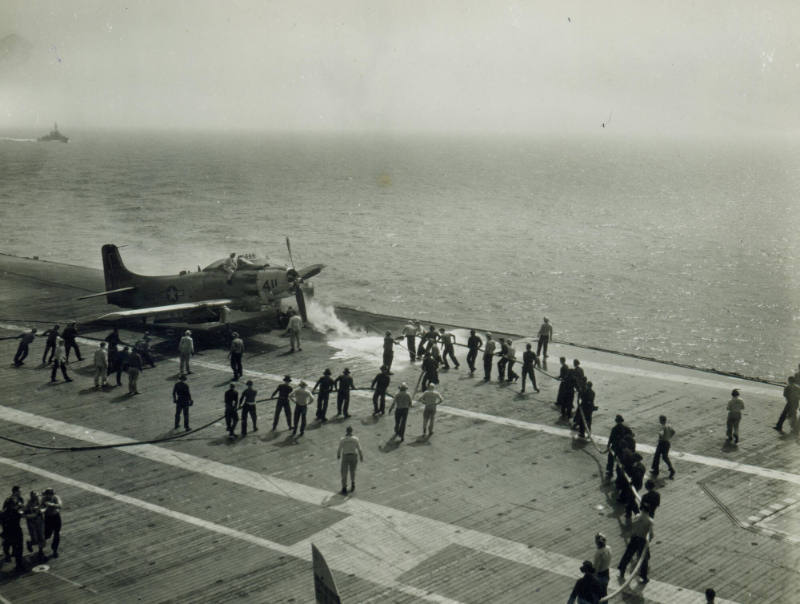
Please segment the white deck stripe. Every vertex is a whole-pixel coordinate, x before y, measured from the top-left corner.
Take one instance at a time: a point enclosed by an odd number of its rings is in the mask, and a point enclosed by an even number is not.
[[[137,445],[116,450],[163,464],[311,504],[330,507],[353,516],[321,531],[308,539],[289,547],[275,544],[275,549],[305,559],[309,558],[311,542],[337,546],[330,554],[325,553],[331,565],[346,572],[353,572],[363,579],[404,591],[414,590],[430,601],[447,602],[446,598],[396,582],[397,577],[420,561],[453,544],[459,545],[546,571],[573,578],[582,561],[517,542],[351,497],[332,507],[332,492],[153,445]],[[134,442],[128,438],[44,417],[0,405],[0,419],[80,440],[101,444]],[[669,584],[651,580],[646,589],[646,600],[668,604],[694,603],[703,597],[700,593]],[[142,501],[141,507],[271,548],[271,542]],[[26,469],[83,488],[82,483],[11,460],[0,458],[0,462]],[[139,506],[138,500],[88,485],[97,492]],[[348,541],[348,535],[353,535],[354,527],[358,528],[358,540]],[[406,559],[402,549],[411,551],[412,560]],[[398,540],[406,545],[403,549],[396,547]],[[721,604],[735,604],[730,601],[720,600]]]

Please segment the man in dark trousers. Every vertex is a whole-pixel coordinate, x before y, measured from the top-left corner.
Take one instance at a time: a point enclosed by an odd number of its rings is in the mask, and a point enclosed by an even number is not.
[[[475,362],[477,358],[480,349],[483,344],[483,342],[474,329],[471,329],[467,344],[468,352],[466,361],[470,371],[470,376],[472,376],[476,370]]]
[[[243,437],[247,435],[247,421],[248,415],[252,418],[253,432],[257,431],[256,397],[257,392],[253,387],[253,382],[249,379],[246,383],[246,388],[241,394],[239,401],[239,405],[242,411],[241,416],[241,434]]]
[[[633,437],[633,432],[628,426],[624,425],[624,418],[620,415],[616,415],[615,420],[615,424],[610,433],[608,441],[608,454],[606,470],[606,476],[609,480],[612,476],[614,465],[614,458],[621,454],[623,445],[626,438]]]
[[[439,384],[438,373],[438,364],[434,356],[429,353],[425,353],[424,357],[421,364],[422,376],[422,380],[421,385],[422,391],[426,391],[430,384]]]
[[[649,536],[651,543],[653,536],[653,520],[649,514],[643,511],[634,518],[631,527],[631,535],[626,549],[618,566],[620,582],[624,582],[625,572],[628,564],[635,554],[642,554],[643,550],[647,547],[639,572],[641,578],[643,583],[648,583],[648,571],[650,552],[647,542]]]
[[[602,588],[601,584],[595,576],[595,569],[593,565],[590,561],[584,561],[579,570],[584,574],[581,578],[577,580],[566,604],[594,604],[598,603],[601,596]]]
[[[492,333],[486,333],[486,344],[483,355],[484,375],[483,381],[487,382],[490,381],[493,361],[493,357],[496,346],[496,344],[492,337]]]
[[[499,338],[500,350],[498,354],[499,355],[499,359],[497,363],[498,377],[497,376],[498,383],[504,382],[506,378],[505,372],[508,361],[508,346],[504,338]]]
[[[72,381],[67,372],[66,355],[63,338],[57,338],[56,349],[54,355],[50,382],[56,382],[56,374],[58,369],[60,369],[65,381],[70,382]]]
[[[149,364],[152,368],[156,367],[151,353],[150,344],[151,337],[150,336],[149,331],[146,331],[142,337],[135,345],[135,349],[142,361],[142,364]]]
[[[37,329],[33,327],[30,332],[21,334],[16,338],[21,340],[20,341],[18,348],[14,357],[14,366],[18,367],[24,364],[24,359],[29,355],[29,345],[35,340]]]
[[[328,421],[326,417],[329,400],[329,396],[334,387],[335,383],[331,376],[331,370],[326,368],[323,374],[318,380],[312,389],[312,395],[319,389],[317,403],[316,418],[323,423]]]
[[[437,334],[434,326],[430,325],[427,331],[421,335],[416,357],[422,358],[425,352],[429,352],[434,344],[437,340]]]
[[[450,332],[446,332],[444,328],[440,328],[440,340],[443,346],[442,357],[444,369],[449,369],[448,358],[453,362],[455,368],[457,369],[461,366],[455,356],[454,347],[456,340],[455,336]]]
[[[581,438],[585,438],[586,431],[591,432],[592,418],[593,412],[599,408],[595,404],[595,393],[592,387],[592,382],[587,382],[582,398],[579,404],[579,410],[575,417],[576,421],[575,423]]]
[[[243,375],[242,359],[244,351],[244,343],[237,332],[233,332],[232,335],[233,339],[230,346],[230,350],[229,354],[231,367],[233,372],[233,380],[236,381]]]
[[[175,413],[174,428],[176,431],[179,427],[181,413],[183,416],[184,427],[186,431],[190,431],[189,420],[189,408],[193,403],[188,384],[186,384],[186,376],[181,374],[178,382],[174,385],[173,392],[173,401],[176,407]]]
[[[782,392],[786,402],[778,421],[773,428],[782,433],[784,421],[788,418],[793,431],[797,432],[797,419],[798,403],[800,403],[800,388],[794,375],[787,378],[787,385]]]
[[[44,352],[42,358],[42,364],[49,364],[52,362],[55,351],[57,339],[61,336],[59,331],[60,327],[57,323],[50,329],[45,331],[43,334],[47,338]],[[47,358],[48,352],[50,355],[49,359]]]
[[[406,337],[406,344],[409,354],[410,363],[416,362],[416,338],[420,330],[418,321],[412,321],[405,325],[402,331],[402,335]]]
[[[45,541],[52,537],[51,547],[52,551],[52,557],[59,558],[58,550],[60,543],[60,532],[62,524],[60,513],[62,505],[60,497],[56,495],[53,488],[45,488],[41,502],[44,509],[44,537]]]
[[[651,480],[647,480],[645,483],[645,487],[647,491],[641,498],[641,506],[642,510],[646,510],[653,519],[655,512],[660,505],[660,495],[656,489],[655,483]]]
[[[374,390],[373,399],[374,415],[383,415],[385,412],[385,397],[391,380],[388,369],[384,366],[382,366],[379,373],[375,377],[372,382],[370,388]]]
[[[78,360],[81,361],[82,359],[76,340],[78,332],[75,322],[70,322],[63,332],[62,336],[65,346],[66,362],[69,363],[69,355],[72,348],[74,348]]]
[[[390,331],[386,331],[383,342],[383,365],[387,367],[391,373],[391,368],[393,361],[394,353],[393,349],[395,341],[392,336]]]
[[[238,404],[239,394],[234,383],[229,383],[229,389],[225,392],[224,399],[224,412],[226,427],[230,438],[235,438],[235,429],[239,419],[238,414]]]
[[[340,376],[337,377],[335,381],[335,388],[337,392],[337,416],[342,415],[346,418],[350,417],[349,411],[350,393],[351,390],[355,389],[353,379],[350,374],[350,370],[346,367]]]
[[[659,418],[660,426],[657,445],[652,463],[651,472],[652,476],[658,476],[659,472],[660,460],[663,459],[670,471],[669,478],[673,479],[675,475],[675,470],[669,458],[669,452],[671,445],[671,440],[675,434],[675,430],[667,424],[667,417],[662,414]]]
[[[114,368],[116,375],[116,386],[121,386],[121,375],[123,371],[127,371],[127,368],[130,357],[130,348],[127,346],[125,346],[122,351],[118,352],[116,359],[116,365]]]
[[[119,334],[118,328],[114,327],[112,331],[105,339],[108,345],[108,360],[107,375],[109,375],[117,370],[119,352],[118,348],[121,341]]]
[[[409,409],[412,405],[412,400],[407,391],[408,388],[406,383],[402,383],[399,387],[398,391],[395,395],[392,403],[389,409],[389,414],[396,406],[394,436],[399,437],[400,441],[404,441],[404,436]]]
[[[20,525],[20,521],[24,513],[24,500],[21,494],[19,486],[13,486],[11,495],[4,501],[2,512],[3,548],[6,562],[10,561],[12,554],[16,562],[16,571],[26,571],[23,556],[23,533]]]
[[[291,385],[291,376],[285,375],[281,384],[280,383],[271,396],[273,399],[277,394],[277,400],[273,422],[272,431],[276,430],[279,422],[281,411],[284,411],[287,423],[289,429],[292,429],[292,421],[289,397],[294,388]]]
[[[539,361],[537,355],[532,350],[532,345],[528,343],[522,358],[522,378],[521,393],[525,392],[526,377],[529,378],[535,392],[539,392],[535,376],[534,369],[535,366],[539,365]]]

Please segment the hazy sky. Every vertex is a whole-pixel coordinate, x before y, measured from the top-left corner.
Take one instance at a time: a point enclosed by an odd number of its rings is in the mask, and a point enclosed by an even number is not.
[[[800,1],[715,0],[662,2],[637,0],[588,1],[342,0],[236,1],[0,0],[0,129],[43,129],[56,119],[65,131],[88,127],[233,128],[284,130],[411,130],[529,132],[578,132],[597,129],[613,113],[609,128],[621,133],[800,132]]]

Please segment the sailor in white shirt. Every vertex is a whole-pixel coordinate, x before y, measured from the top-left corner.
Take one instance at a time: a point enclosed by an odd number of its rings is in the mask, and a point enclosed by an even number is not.
[[[349,471],[351,479],[351,485],[350,490],[352,493],[355,489],[355,478],[356,470],[359,459],[363,462],[364,457],[360,446],[359,439],[353,435],[353,430],[352,426],[348,426],[346,430],[346,435],[341,438],[337,453],[337,459],[341,459],[341,477],[342,485],[341,494],[347,495],[347,476]]]

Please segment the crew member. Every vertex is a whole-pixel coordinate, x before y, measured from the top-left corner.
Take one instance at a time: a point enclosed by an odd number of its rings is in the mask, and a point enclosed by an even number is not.
[[[351,390],[355,389],[353,379],[350,374],[350,370],[346,367],[341,374],[335,379],[335,388],[337,392],[337,416],[342,415],[342,413],[346,419],[350,417],[349,411],[350,393]]]
[[[552,326],[549,322],[548,318],[544,316],[543,322],[539,329],[538,336],[537,350],[536,355],[544,359],[548,358],[547,351],[549,341],[552,339]]]
[[[652,518],[654,518],[655,511],[660,505],[660,495],[656,488],[655,482],[651,480],[647,480],[645,483],[646,493],[641,498],[641,505],[642,509],[647,511]]]
[[[143,367],[142,359],[138,351],[135,349],[130,352],[127,362],[127,367],[129,395],[135,395],[139,394],[138,389],[138,379]]]
[[[241,409],[241,433],[242,437],[247,436],[247,423],[248,415],[252,418],[253,432],[257,431],[256,397],[257,392],[253,387],[253,383],[251,379],[246,382],[246,389],[240,394],[239,405]]]
[[[582,398],[584,390],[586,386],[587,379],[578,359],[574,359],[572,372],[573,378],[573,386],[578,398],[578,404]]]
[[[341,477],[342,485],[341,494],[347,495],[347,476],[349,472],[351,482],[350,492],[355,491],[355,477],[357,465],[359,458],[363,463],[364,457],[357,437],[353,436],[353,427],[349,425],[346,429],[346,435],[341,440],[337,452],[337,459],[341,459]]]
[[[242,360],[244,349],[244,343],[237,332],[233,332],[232,336],[233,338],[230,346],[230,350],[229,354],[231,367],[233,371],[233,380],[236,381],[243,375]]]
[[[118,328],[114,327],[111,333],[105,338],[108,348],[108,362],[107,375],[110,375],[114,371],[116,371],[116,367],[118,363],[118,358],[119,352],[118,348],[121,341],[119,334]]]
[[[490,381],[491,375],[494,351],[496,347],[496,343],[492,338],[492,333],[486,333],[486,346],[484,350],[483,360],[484,368],[484,381],[486,382]]]
[[[239,419],[238,412],[238,407],[239,393],[236,389],[236,384],[231,382],[229,385],[229,389],[225,392],[224,399],[224,414],[226,426],[229,436],[229,438],[235,438],[235,429]]]
[[[403,327],[402,334],[406,339],[406,343],[409,354],[410,362],[413,363],[416,361],[416,337],[419,333],[419,323],[416,321],[411,321]]]
[[[425,353],[421,364],[422,376],[422,380],[421,387],[423,391],[427,390],[430,384],[439,384],[438,371],[438,364],[435,358],[429,353]]]
[[[391,368],[393,360],[394,354],[393,347],[395,343],[390,331],[386,331],[383,342],[383,365],[387,367],[391,376]]]
[[[316,418],[323,423],[328,421],[326,417],[329,400],[329,396],[334,387],[335,383],[331,376],[331,370],[327,367],[312,389],[312,396],[319,388],[317,403]]]
[[[34,544],[38,549],[37,555],[39,560],[44,560],[44,547],[45,543],[44,536],[44,522],[43,509],[39,493],[33,489],[29,495],[29,499],[26,504],[23,513],[26,519],[29,537],[27,544],[28,550],[32,551]]]
[[[559,376],[560,382],[557,397],[557,404],[561,410],[561,418],[567,420],[571,419],[574,396],[574,374],[572,369],[567,365],[565,357],[560,357],[560,371]]]
[[[391,380],[387,366],[382,366],[379,373],[375,377],[372,382],[370,388],[374,390],[373,399],[374,415],[383,415],[385,411],[385,399],[387,390]]]
[[[281,384],[280,383],[271,396],[273,399],[277,394],[277,400],[273,422],[272,431],[276,430],[279,422],[281,411],[284,411],[288,427],[288,429],[292,429],[292,422],[290,405],[289,401],[289,397],[294,388],[291,385],[291,376],[285,375]]]
[[[454,347],[456,340],[455,336],[450,332],[446,332],[444,328],[440,328],[440,340],[443,346],[442,355],[442,360],[444,365],[444,369],[449,369],[448,357],[451,359],[456,369],[457,369],[461,366],[455,356]]]
[[[412,400],[407,391],[407,384],[403,383],[399,386],[399,390],[394,396],[393,401],[389,409],[389,414],[396,406],[395,417],[395,421],[394,436],[399,437],[400,441],[404,442],[404,436],[409,409],[412,405]]]
[[[607,544],[607,538],[601,533],[595,534],[595,543],[597,548],[595,552],[593,564],[595,569],[596,577],[601,586],[600,595],[601,598],[607,596],[607,587],[610,580],[609,571],[612,555],[611,549]]]
[[[610,479],[612,475],[614,464],[614,458],[622,453],[622,449],[626,440],[633,437],[633,432],[628,426],[624,425],[624,418],[618,414],[615,418],[615,424],[610,433],[608,440],[608,454],[606,470],[606,477]]]
[[[800,387],[798,387],[795,376],[789,376],[787,379],[787,385],[782,392],[786,402],[778,421],[773,428],[782,433],[784,421],[788,418],[793,432],[797,432],[798,422],[797,418],[798,404],[800,401]]]
[[[107,384],[108,364],[109,366],[105,340],[99,344],[98,348],[94,354],[93,359],[95,371],[94,380],[94,387],[96,388],[105,387]]]
[[[78,361],[82,360],[79,348],[76,341],[78,331],[75,322],[70,322],[67,327],[63,330],[62,337],[64,341],[66,357],[65,362],[69,363],[69,355],[72,348],[74,348]]]
[[[135,344],[135,348],[142,360],[143,365],[145,363],[149,364],[151,368],[155,368],[155,364],[150,349],[150,342],[151,338],[149,331],[145,331],[141,339]]]
[[[506,342],[506,355],[507,363],[506,367],[507,379],[508,382],[516,382],[520,376],[512,370],[516,362],[516,351],[511,340],[509,338]]]
[[[539,392],[536,381],[534,370],[535,366],[539,365],[539,361],[537,355],[532,350],[532,345],[528,342],[522,359],[522,378],[521,393],[525,393],[525,387],[526,377],[529,378],[535,392]]]
[[[295,349],[301,351],[300,333],[303,326],[302,318],[293,310],[289,311],[290,316],[287,327],[287,332],[289,336],[291,349],[290,352],[295,352]]]
[[[667,424],[667,417],[660,414],[659,419],[660,427],[658,436],[658,440],[651,468],[651,473],[654,477],[659,475],[660,460],[663,459],[670,471],[669,478],[673,480],[675,473],[674,468],[669,458],[669,452],[671,445],[671,440],[675,433],[675,430]]]
[[[229,257],[223,262],[222,269],[227,273],[227,283],[231,284],[234,274],[237,269],[236,253],[230,253]]]
[[[5,500],[2,510],[3,548],[6,561],[10,561],[12,554],[16,561],[16,571],[26,571],[23,556],[23,533],[20,525],[20,521],[24,513],[24,501],[21,495],[20,486],[13,486],[11,495]]]
[[[46,344],[42,359],[42,364],[50,364],[53,360],[57,340],[60,336],[59,330],[60,326],[57,324],[50,329],[45,331],[43,335],[46,336]],[[48,351],[50,355],[49,359],[47,359]]]
[[[194,344],[191,330],[186,330],[179,342],[179,347],[180,367],[179,372],[182,374],[191,374],[190,365],[190,361],[191,357],[194,353]]]
[[[504,382],[506,378],[505,371],[506,367],[508,363],[508,346],[504,338],[499,338],[500,347],[499,358],[497,363],[498,377],[498,383]]]
[[[470,335],[467,342],[468,352],[466,361],[470,371],[470,376],[472,376],[476,369],[475,363],[478,353],[482,346],[483,342],[474,329],[470,330]]]
[[[304,434],[306,423],[307,406],[313,397],[306,389],[308,385],[302,380],[297,387],[290,395],[290,400],[294,402],[295,406],[293,420],[293,435],[297,434],[298,425],[300,428],[300,437]]]
[[[624,582],[625,571],[630,560],[637,554],[641,555],[645,547],[644,557],[639,572],[641,578],[643,583],[648,583],[648,570],[650,554],[650,549],[647,543],[648,535],[652,543],[653,535],[653,520],[647,512],[644,511],[635,517],[632,523],[630,538],[626,549],[618,566],[620,583]]]
[[[583,574],[581,578],[577,580],[566,604],[595,604],[599,601],[600,593],[602,590],[600,583],[595,576],[595,569],[592,563],[587,560],[582,563],[580,570]]]
[[[431,385],[428,389],[420,395],[419,400],[424,406],[423,417],[423,436],[427,435],[432,437],[435,417],[438,404],[443,403],[443,397],[437,391],[435,385]]]
[[[739,439],[739,426],[742,414],[742,410],[744,409],[744,404],[737,389],[732,390],[732,397],[727,406],[728,411],[726,433],[728,443],[733,437],[734,443],[738,443]]]
[[[24,359],[29,355],[29,345],[35,340],[37,329],[33,327],[30,332],[21,334],[16,338],[21,340],[20,341],[18,348],[15,354],[13,362],[15,367],[18,367],[24,364]]]
[[[437,339],[436,331],[434,326],[430,325],[428,329],[420,338],[420,342],[417,351],[417,357],[422,358],[424,352],[430,352],[431,348]]]
[[[176,407],[174,425],[174,429],[177,430],[179,426],[181,413],[183,416],[183,420],[185,431],[190,431],[189,420],[189,408],[193,403],[188,384],[186,384],[186,375],[181,374],[178,381],[173,388],[173,401]]]
[[[58,550],[60,542],[60,532],[62,524],[60,513],[62,505],[60,497],[55,493],[53,488],[46,488],[43,493],[42,502],[44,509],[44,538],[46,542],[52,537],[51,547],[52,551],[52,557],[59,558]]]
[[[129,346],[124,346],[123,350],[119,352],[117,356],[115,369],[116,375],[116,386],[121,386],[121,375],[123,371],[127,371],[130,358],[131,355]]]
[[[53,364],[51,372],[51,383],[56,381],[56,374],[58,369],[60,368],[63,377],[65,381],[70,382],[72,381],[67,372],[66,355],[64,340],[60,336],[57,340],[56,347],[53,360]]]
[[[599,408],[595,404],[595,393],[592,387],[592,382],[587,382],[583,395],[579,404],[579,411],[576,415],[576,427],[581,438],[585,438],[586,431],[591,432],[592,418],[593,412]]]

